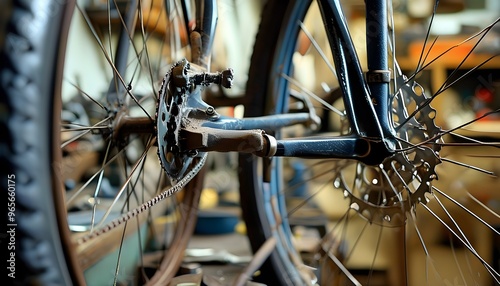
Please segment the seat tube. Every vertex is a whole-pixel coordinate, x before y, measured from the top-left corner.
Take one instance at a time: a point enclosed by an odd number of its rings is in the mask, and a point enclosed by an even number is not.
[[[391,77],[388,67],[388,56],[387,5],[387,0],[370,0],[366,2],[366,30],[367,62],[368,70],[366,73],[366,79],[370,92],[373,104],[381,126],[384,137],[391,137],[393,130],[389,113],[390,109],[389,90],[389,85]]]

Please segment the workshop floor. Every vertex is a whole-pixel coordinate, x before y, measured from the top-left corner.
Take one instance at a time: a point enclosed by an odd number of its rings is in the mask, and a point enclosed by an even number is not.
[[[190,241],[185,261],[196,260],[196,258],[189,256],[190,252],[201,250],[200,252],[205,251],[208,255],[211,251],[213,255],[213,261],[195,262],[200,264],[205,284],[209,279],[214,285],[218,282],[222,285],[232,285],[235,280],[244,269],[252,255],[247,237],[241,234],[234,232],[234,233],[215,235],[194,235]],[[224,262],[224,254],[235,255],[234,259],[241,259],[241,262],[237,263]],[[198,261],[206,259],[210,261],[210,257],[201,257]]]

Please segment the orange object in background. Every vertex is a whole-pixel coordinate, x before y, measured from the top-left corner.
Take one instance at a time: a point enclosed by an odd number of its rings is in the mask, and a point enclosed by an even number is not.
[[[468,54],[472,51],[475,44],[476,44],[476,40],[466,41],[466,38],[458,37],[439,37],[433,45],[433,39],[429,39],[427,42],[422,59],[426,58],[424,63],[428,63],[436,59],[435,63],[452,63],[459,62],[466,58]],[[416,41],[409,44],[408,50],[410,58],[419,59],[421,55],[424,45],[424,41]],[[473,60],[475,53],[473,53],[468,56],[467,60]]]

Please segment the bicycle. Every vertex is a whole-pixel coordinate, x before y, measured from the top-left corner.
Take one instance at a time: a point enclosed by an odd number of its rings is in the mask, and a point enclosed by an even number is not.
[[[107,3],[102,15],[77,4],[74,17],[82,17],[96,42],[93,46],[108,69],[106,74],[97,66],[92,74],[105,78],[100,86],[95,78],[63,77],[61,61],[66,36],[85,35],[68,31],[73,2],[49,1],[15,2],[2,56],[6,68],[2,70],[2,105],[8,116],[1,117],[6,136],[2,138],[2,180],[15,176],[16,227],[18,272],[25,271],[24,281],[51,284],[102,284],[137,283],[164,284],[175,275],[193,227],[203,174],[202,168],[207,152],[241,152],[239,160],[242,209],[252,247],[255,252],[272,237],[276,243],[258,278],[271,285],[306,285],[335,283],[361,284],[350,270],[357,266],[350,263],[359,240],[352,240],[352,227],[360,237],[369,226],[377,228],[374,252],[369,267],[371,275],[378,270],[377,258],[384,231],[398,234],[400,276],[391,281],[413,284],[415,276],[412,270],[424,264],[426,283],[458,281],[465,283],[499,281],[498,271],[451,212],[459,211],[474,215],[474,230],[497,237],[498,212],[472,196],[466,204],[452,197],[454,193],[436,186],[440,167],[447,165],[465,167],[479,174],[493,175],[492,171],[450,159],[447,150],[455,147],[469,149],[475,146],[499,147],[496,142],[485,142],[460,132],[466,127],[498,112],[494,110],[446,129],[438,128],[439,111],[430,106],[440,99],[439,95],[465,77],[457,74],[461,63],[430,97],[415,80],[429,64],[446,55],[446,51],[429,61],[427,57],[430,49],[422,51],[415,73],[406,77],[395,59],[394,23],[387,13],[394,8],[384,1],[367,1],[368,45],[368,72],[364,73],[354,47],[339,1],[268,1],[256,41],[245,97],[221,100],[230,106],[245,104],[245,117],[241,119],[220,116],[215,108],[221,97],[203,98],[202,91],[210,84],[230,86],[233,76],[231,70],[210,74],[210,58],[217,4],[211,1],[196,1],[196,17],[192,17],[190,1],[161,2],[159,15],[168,15],[173,34],[158,30],[161,17],[149,18],[153,5],[132,1]],[[297,231],[292,229],[294,215],[302,211],[316,211],[321,200],[316,199],[327,185],[335,190],[344,206],[326,207],[338,211],[334,226],[329,225],[309,249],[297,244]],[[450,276],[437,276],[440,264],[430,262],[437,256],[430,254],[416,214],[417,208],[437,219],[441,227],[452,235],[448,244],[461,243],[466,263],[457,262]],[[300,74],[298,55],[304,56],[311,52],[317,53],[315,59],[333,57],[334,65],[324,64],[333,73],[328,82],[319,82],[323,96],[317,96],[293,75]],[[324,54],[307,27],[305,18],[308,12],[321,17],[326,27],[325,37],[332,54]],[[291,183],[289,170],[295,170],[295,179],[319,182],[320,188],[292,208],[287,208],[292,198],[288,189],[309,188],[310,183]],[[413,262],[405,243],[416,236],[424,255],[425,262]],[[494,54],[468,70],[466,76],[495,61]],[[479,42],[498,23],[498,19],[464,43],[477,38]],[[97,261],[102,257],[110,257],[110,245],[118,240],[115,262]],[[113,48],[113,31],[116,23],[121,26],[117,52]],[[325,116],[318,113],[326,108],[337,125],[328,126]],[[152,59],[149,53],[154,50],[156,56],[173,55],[165,61]],[[137,26],[139,31],[138,44],[131,35]],[[72,97],[67,94],[68,84],[77,95]],[[167,197],[172,201],[164,205],[157,202]],[[474,45],[462,60],[467,60],[474,50]],[[439,198],[445,198],[452,206],[446,206]],[[47,66],[56,73],[43,72]],[[79,56],[67,56],[68,62]],[[102,30],[94,28],[105,23]],[[79,50],[73,46],[67,52]]]

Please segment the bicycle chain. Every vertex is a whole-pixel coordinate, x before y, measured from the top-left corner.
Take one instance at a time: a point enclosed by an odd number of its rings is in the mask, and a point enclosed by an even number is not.
[[[438,142],[439,135],[442,131],[434,122],[436,111],[428,104],[429,99],[425,94],[423,87],[414,81],[408,82],[404,75],[400,75],[396,80],[396,84],[400,87],[398,91],[393,97],[393,119],[396,126],[396,135],[399,139],[399,146],[401,150],[378,166],[369,166],[358,162],[355,169],[356,177],[356,184],[355,188],[350,188],[341,170],[352,164],[348,161],[338,162],[335,168],[336,177],[333,182],[334,188],[343,191],[345,198],[350,200],[350,208],[356,211],[372,223],[395,226],[403,224],[406,218],[405,213],[410,211],[419,203],[427,204],[428,200],[426,195],[432,193],[432,181],[438,178],[434,168],[441,162],[439,158],[440,144],[433,144]],[[418,146],[412,145],[411,141],[418,142],[430,141],[424,146]],[[419,109],[414,114],[408,112],[408,106],[415,106]],[[343,133],[347,133],[347,122],[342,122]]]
[[[205,163],[207,156],[206,152],[197,164],[180,180],[173,186],[139,206],[115,219],[110,222],[104,226],[97,229],[97,230],[87,234],[81,237],[77,240],[77,244],[82,244],[88,241],[106,233],[126,222],[131,219],[136,217],[147,210],[166,198],[171,196],[175,194],[184,188],[198,173],[201,169]]]
[[[196,90],[197,86],[206,86],[212,83],[216,83],[228,88],[232,85],[233,73],[231,69],[216,73],[199,73],[191,72],[191,64],[185,59],[172,65],[171,69],[167,72],[162,82],[156,107],[156,122],[155,127],[157,135],[158,149],[157,153],[162,167],[175,184],[170,188],[143,204],[115,219],[101,228],[78,239],[76,243],[81,244],[108,232],[142,213],[166,198],[180,191],[202,169],[207,157],[207,153],[183,151],[180,145],[180,135],[182,123],[192,109],[200,108],[207,109],[208,105],[202,101],[200,91]],[[201,158],[186,174],[188,167],[193,165],[194,158]]]

